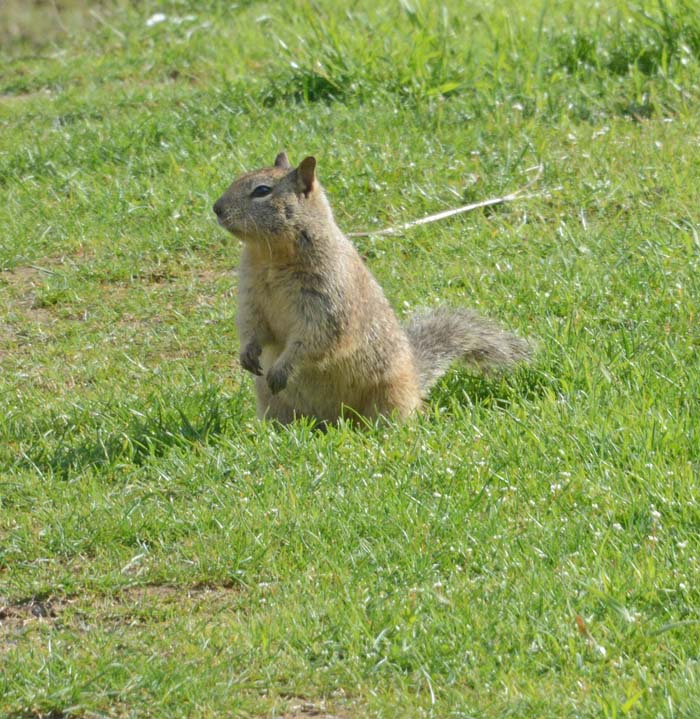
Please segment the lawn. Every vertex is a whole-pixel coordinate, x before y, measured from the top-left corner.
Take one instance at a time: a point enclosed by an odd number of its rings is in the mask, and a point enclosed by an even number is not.
[[[522,719],[617,717],[678,719],[700,717],[700,10],[694,0],[519,3],[512,0],[254,2],[5,1],[0,18],[0,716],[11,718],[163,717]],[[236,328],[238,243],[218,227],[210,206],[237,174],[272,162],[283,148],[294,162],[313,153],[340,226],[347,231],[377,229],[518,189],[543,169],[529,197],[388,237],[364,236],[355,242],[400,315],[442,303],[474,307],[539,344],[533,363],[511,374],[484,378],[456,365],[433,392],[423,414],[407,423],[317,431],[301,421],[285,429],[256,421],[252,382],[239,366]]]

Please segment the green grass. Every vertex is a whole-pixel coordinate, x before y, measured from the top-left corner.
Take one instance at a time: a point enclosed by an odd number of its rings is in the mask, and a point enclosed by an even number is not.
[[[587,3],[403,2],[306,3],[128,2],[32,4],[10,0],[0,13],[0,717],[321,717],[542,718],[622,717],[678,719],[700,717],[700,175],[700,10],[692,0]],[[211,204],[237,173],[271,162],[281,148],[295,160],[314,152],[340,226],[349,231],[385,226],[517,188],[542,164],[537,197],[387,238],[362,238],[356,243],[400,314],[440,302],[474,306],[540,343],[535,363],[511,376],[483,379],[456,367],[434,391],[425,414],[404,425],[316,432],[302,423],[283,430],[255,421],[250,378],[239,369],[235,326],[238,245],[214,223]],[[146,23],[158,11],[166,21]]]

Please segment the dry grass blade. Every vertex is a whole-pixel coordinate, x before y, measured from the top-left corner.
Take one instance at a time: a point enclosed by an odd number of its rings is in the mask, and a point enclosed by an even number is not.
[[[514,201],[520,199],[525,199],[540,196],[536,194],[526,194],[528,189],[534,185],[540,178],[543,170],[542,164],[534,168],[537,172],[536,176],[520,189],[506,195],[477,202],[437,213],[393,227],[386,228],[379,230],[370,230],[347,233],[347,237],[392,236],[414,227],[439,221],[460,214],[478,209]]]

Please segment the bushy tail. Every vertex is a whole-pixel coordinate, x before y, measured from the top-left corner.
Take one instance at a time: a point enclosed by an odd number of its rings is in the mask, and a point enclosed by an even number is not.
[[[425,395],[456,359],[475,365],[484,370],[507,368],[530,357],[533,349],[526,340],[503,330],[495,323],[482,317],[473,310],[440,308],[413,316],[405,328],[411,344],[420,380],[421,390]]]

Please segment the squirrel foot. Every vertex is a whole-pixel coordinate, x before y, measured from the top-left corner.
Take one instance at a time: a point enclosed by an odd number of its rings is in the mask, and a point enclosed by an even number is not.
[[[246,370],[257,376],[262,376],[263,372],[259,360],[262,350],[261,346],[254,340],[248,343],[240,355],[240,365]]]
[[[266,378],[267,383],[270,390],[273,395],[277,394],[287,386],[289,375],[289,370],[287,367],[274,365],[268,372]]]

